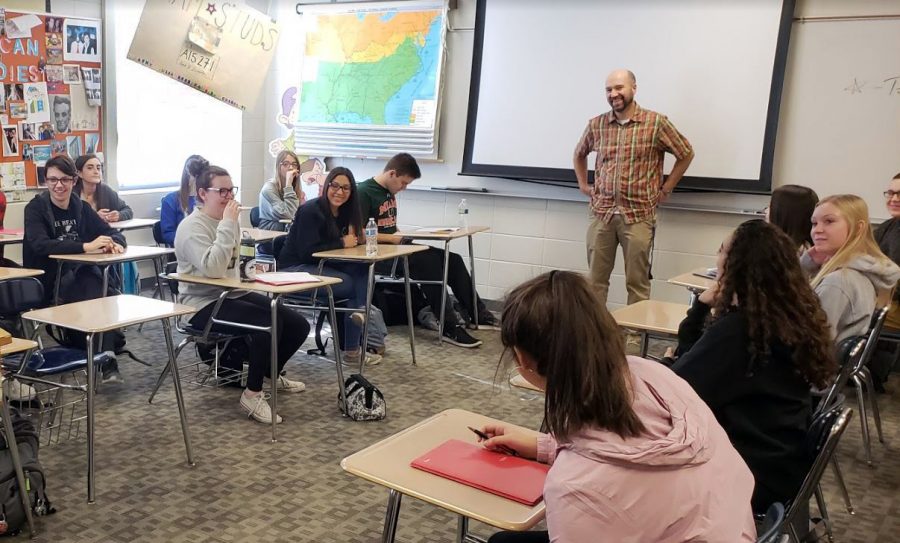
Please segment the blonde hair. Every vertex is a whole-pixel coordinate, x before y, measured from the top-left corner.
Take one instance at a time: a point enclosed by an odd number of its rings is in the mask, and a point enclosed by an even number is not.
[[[817,204],[816,208],[828,203],[836,207],[842,217],[848,224],[849,230],[847,239],[837,252],[824,264],[813,278],[810,284],[815,288],[820,284],[826,275],[844,267],[852,260],[862,255],[867,255],[879,260],[889,261],[888,257],[882,252],[874,238],[866,202],[858,196],[850,194],[831,195],[823,199]]]
[[[280,168],[281,162],[288,158],[293,158],[299,168],[300,161],[296,154],[292,151],[286,149],[279,152],[276,158],[275,170],[276,190],[280,199],[284,200],[284,192],[285,178],[282,174]],[[295,178],[295,182],[299,179],[299,175]]]

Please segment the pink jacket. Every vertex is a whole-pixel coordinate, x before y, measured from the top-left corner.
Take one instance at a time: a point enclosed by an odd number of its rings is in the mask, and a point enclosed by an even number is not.
[[[648,431],[641,437],[624,439],[606,430],[588,429],[579,432],[570,443],[558,444],[549,434],[538,439],[538,460],[552,465],[544,487],[548,527],[551,542],[582,543],[595,541],[676,543],[689,542],[754,542],[756,534],[750,503],[754,485],[753,476],[710,410],[687,383],[661,364],[635,357],[628,357],[634,393],[634,409]]]

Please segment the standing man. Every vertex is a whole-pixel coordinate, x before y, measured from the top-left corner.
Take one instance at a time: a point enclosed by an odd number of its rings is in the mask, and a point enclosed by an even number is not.
[[[655,225],[657,205],[666,200],[682,177],[694,156],[691,145],[662,114],[641,108],[634,100],[637,79],[630,70],[615,70],[606,79],[606,96],[612,110],[590,120],[574,152],[574,167],[580,190],[591,198],[590,206],[593,216],[587,232],[586,243],[591,280],[604,304],[607,299],[610,275],[614,265],[617,245],[623,245],[628,305],[650,298],[649,256]],[[667,179],[663,184],[663,162],[665,152],[671,153],[677,160]],[[587,155],[596,152],[594,185],[588,184]]]

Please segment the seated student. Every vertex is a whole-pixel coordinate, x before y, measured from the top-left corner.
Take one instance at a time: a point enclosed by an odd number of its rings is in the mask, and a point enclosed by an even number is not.
[[[879,225],[874,232],[874,237],[882,252],[886,255],[895,263],[900,264],[900,172],[893,177],[884,193],[887,210],[891,218]],[[884,391],[884,383],[887,379],[897,357],[896,351],[897,347],[894,343],[882,342],[869,365],[876,390]],[[895,289],[891,306],[885,321],[885,327],[895,334],[900,328],[900,289]]]
[[[167,247],[173,247],[177,228],[186,215],[190,214],[194,210],[196,193],[195,180],[197,175],[209,166],[209,162],[200,155],[191,155],[185,162],[182,173],[180,186],[179,190],[169,193],[161,199],[160,220],[160,226],[163,239]]]
[[[357,188],[352,172],[348,168],[336,167],[328,174],[325,184],[325,194],[306,202],[298,208],[292,227],[278,257],[278,269],[282,271],[302,271],[318,274],[319,259],[312,256],[316,252],[357,246],[362,229]],[[349,307],[364,309],[366,302],[368,275],[367,266],[351,262],[330,261],[322,268],[321,275],[340,278],[342,283],[332,286],[334,297],[338,299],[347,299]],[[358,364],[361,356],[360,339],[364,313],[345,314],[338,324],[343,361],[349,364]],[[368,354],[366,364],[377,365],[381,359],[380,355]]]
[[[23,263],[26,267],[42,269],[45,273],[39,278],[42,282],[47,303],[54,303],[53,297],[57,274],[57,262],[48,256],[54,254],[75,254],[92,252],[123,253],[126,242],[122,234],[109,226],[90,205],[86,205],[72,190],[78,176],[76,166],[69,157],[62,155],[48,159],[45,168],[45,183],[48,190],[38,194],[25,206],[24,223]],[[60,302],[69,303],[97,298],[107,294],[102,292],[102,272],[96,265],[64,264],[61,271],[59,294]],[[98,347],[98,352],[106,352],[113,360],[101,369],[103,382],[122,382],[114,356],[124,350],[124,335],[117,330],[102,334],[102,343]],[[109,291],[115,290],[114,280],[110,280]],[[83,343],[84,337],[73,334],[69,337],[80,337]]]
[[[259,197],[259,213],[260,221],[259,228],[267,230],[286,231],[288,225],[279,221],[283,219],[293,219],[300,204],[305,201],[305,196],[300,186],[300,164],[296,154],[288,150],[283,150],[277,154],[276,163],[276,176],[263,184]]]
[[[752,503],[754,512],[763,514],[773,502],[787,503],[795,497],[810,466],[806,451],[806,437],[812,414],[811,387],[825,388],[836,370],[827,318],[797,259],[796,242],[772,225],[760,220],[752,220],[741,224],[720,248],[717,263],[717,284],[700,295],[679,327],[677,357],[671,369],[687,381],[711,409],[752,472],[756,481]]]
[[[874,239],[866,203],[859,196],[845,194],[830,196],[819,202],[812,216],[812,230],[813,246],[801,256],[801,263],[807,272],[814,275],[811,283],[828,318],[834,340],[836,344],[848,337],[866,334],[876,306],[876,296],[894,288],[900,278],[900,268],[882,253]]]
[[[502,425],[486,425],[482,430],[491,437],[483,445],[494,450],[509,446],[521,456],[552,464],[543,489],[548,532],[494,535],[490,542],[604,541],[679,542],[689,541],[754,542],[756,533],[750,506],[754,478],[708,407],[688,384],[658,363],[625,354],[622,333],[587,281],[575,272],[552,271],[516,287],[507,297],[502,317],[501,341],[528,382],[546,391],[545,420],[550,433],[535,437],[515,432]]]
[[[74,192],[94,210],[100,218],[108,223],[133,219],[133,211],[124,201],[120,199],[116,191],[102,182],[102,164],[97,156],[93,154],[86,154],[78,157],[75,161],[75,166],[77,170],[77,177]]]
[[[396,195],[422,175],[415,158],[405,152],[391,158],[381,173],[359,184],[359,190],[363,224],[373,217],[378,227],[378,243],[400,244],[403,237],[395,235],[397,228],[397,210]],[[472,321],[476,303],[478,308],[479,325],[496,326],[495,318],[487,309],[481,299],[472,300],[472,282],[471,277],[461,257],[456,253],[451,253],[449,262],[448,285],[467,313],[465,318]],[[412,279],[440,281],[443,277],[444,251],[430,246],[427,251],[411,254],[408,258]],[[467,333],[463,323],[458,322],[454,310],[448,301],[444,317],[444,340],[454,345],[470,348],[481,346],[482,342]],[[441,286],[437,284],[422,285],[422,289],[435,314],[441,306]],[[379,269],[388,274],[391,262],[383,262]]]
[[[811,229],[810,219],[819,200],[817,194],[810,188],[798,185],[784,185],[774,190],[766,210],[766,220],[779,228],[789,236],[798,248],[798,254],[812,246]]]
[[[196,177],[198,207],[178,225],[175,240],[175,252],[178,262],[177,273],[217,278],[239,277],[238,260],[240,239],[239,204],[234,198],[235,188],[227,171],[217,166],[209,166]],[[262,394],[263,380],[270,375],[271,340],[267,332],[250,333],[250,357],[246,388],[240,398],[240,405],[252,418],[264,423],[271,423],[273,415],[271,408]],[[221,305],[216,318],[266,327],[271,323],[270,299],[258,293],[233,293]],[[278,313],[278,367],[279,373],[287,361],[299,348],[308,335],[311,326],[301,314],[281,306]],[[192,327],[203,328],[209,320],[222,289],[216,287],[179,282],[179,302],[200,309],[190,320]],[[304,383],[279,376],[277,386],[280,391],[300,392],[306,389]],[[247,330],[216,324],[211,329],[216,332],[246,334]],[[283,418],[275,414],[278,424]]]

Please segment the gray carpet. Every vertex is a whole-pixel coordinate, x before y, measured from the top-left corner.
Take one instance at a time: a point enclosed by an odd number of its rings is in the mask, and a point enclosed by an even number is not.
[[[307,392],[279,395],[279,413],[284,416],[277,443],[270,443],[270,427],[248,420],[238,407],[239,389],[184,387],[197,465],[188,468],[170,380],[152,406],[146,402],[165,355],[160,325],[147,325],[140,334],[135,327],[127,332],[129,348],[155,365],[151,369],[124,359],[120,364],[126,384],[102,388],[98,398],[97,433],[97,503],[86,504],[86,455],[83,436],[41,448],[41,460],[47,473],[48,492],[59,512],[38,519],[39,542],[380,542],[387,490],[342,472],[340,459],[442,410],[456,407],[536,428],[540,423],[543,397],[506,386],[506,376],[495,376],[501,350],[497,331],[474,332],[486,342],[479,350],[436,345],[433,332],[418,332],[418,366],[411,366],[405,327],[393,327],[388,345],[389,355],[380,366],[367,369],[367,376],[385,392],[389,415],[383,422],[360,423],[341,418],[336,406],[337,384],[333,362],[312,356],[298,355],[287,364],[288,376],[306,381]],[[854,419],[838,451],[857,512],[852,518],[844,508],[829,472],[823,484],[834,523],[837,542],[897,541],[900,533],[900,457],[894,449],[875,443],[876,468],[868,468],[863,459],[858,419]],[[443,510],[407,497],[400,513],[398,542],[446,542],[454,539],[457,518]],[[895,394],[880,397],[888,445],[900,443],[900,401]],[[494,531],[490,527],[472,522],[471,531],[485,537]],[[13,540],[28,540],[24,534]]]

